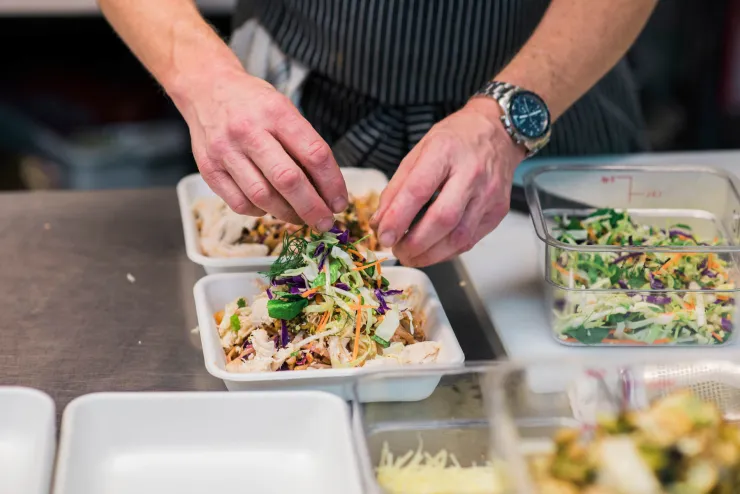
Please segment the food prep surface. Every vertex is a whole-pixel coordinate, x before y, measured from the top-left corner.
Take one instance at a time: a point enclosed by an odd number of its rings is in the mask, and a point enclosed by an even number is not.
[[[136,191],[24,193],[0,194],[1,227],[0,310],[4,317],[0,326],[0,384],[29,386],[43,390],[55,399],[58,416],[69,401],[83,394],[101,391],[191,391],[225,390],[222,381],[210,376],[204,367],[199,335],[193,330],[197,325],[192,289],[196,281],[205,274],[200,266],[193,264],[185,255],[181,222],[174,189],[149,189]],[[479,303],[471,303],[461,285],[459,265],[450,262],[427,270],[468,361],[496,358],[491,342],[496,340],[489,322],[480,317]]]

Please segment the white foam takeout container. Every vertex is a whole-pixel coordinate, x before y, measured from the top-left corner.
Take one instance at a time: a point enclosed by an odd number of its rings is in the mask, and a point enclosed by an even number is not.
[[[101,393],[77,398],[65,410],[53,494],[158,494],[163,493],[196,494],[216,492],[248,492],[264,494],[281,494],[305,486],[321,486],[321,492],[328,494],[361,494],[361,480],[352,440],[349,407],[337,397],[324,393],[309,392],[261,393],[192,392]]]
[[[207,274],[230,272],[241,272],[267,270],[277,257],[267,256],[228,258],[209,257],[201,253],[198,231],[192,208],[198,199],[215,195],[199,174],[192,174],[182,179],[177,186],[177,192],[183,228],[187,256],[195,263],[203,266]],[[381,193],[388,183],[386,176],[377,170],[357,168],[341,168],[349,193],[355,196],[362,196],[372,192]],[[382,264],[387,265],[395,264],[396,260],[391,251],[384,251],[377,256],[388,259]]]
[[[48,494],[50,486],[56,448],[55,407],[53,400],[43,392],[34,389],[19,387],[0,387],[0,493]]]
[[[250,373],[237,373],[225,371],[226,359],[220,343],[217,327],[213,315],[237,298],[244,297],[250,302],[261,292],[266,280],[256,273],[207,275],[195,284],[194,293],[197,314],[206,368],[210,374],[223,380],[229,391],[268,389],[310,389],[330,392],[348,400],[352,398],[352,385],[355,377],[376,369],[387,369],[387,367],[336,369]],[[402,289],[415,285],[422,295],[420,308],[426,316],[425,330],[428,339],[440,342],[442,346],[435,366],[463,365],[464,355],[430,279],[421,271],[412,268],[398,267],[383,268],[383,275],[389,280],[391,288]],[[378,401],[415,401],[425,399],[434,391],[442,376],[441,374],[427,374],[411,381],[407,379],[400,386],[390,382],[364,387],[360,399],[365,402]]]

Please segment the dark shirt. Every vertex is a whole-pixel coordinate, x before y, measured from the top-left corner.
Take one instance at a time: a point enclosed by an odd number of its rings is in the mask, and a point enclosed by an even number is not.
[[[304,86],[301,104],[305,116],[332,146],[341,164],[349,166],[371,166],[392,172],[403,157],[434,123],[464,105],[465,101],[487,81],[494,77],[521,48],[537,26],[549,4],[549,0],[241,0],[236,18],[241,20],[248,14],[256,16],[286,54],[309,67],[312,71]],[[552,140],[540,155],[572,155],[633,152],[643,149],[641,116],[629,69],[622,61],[554,124]]]

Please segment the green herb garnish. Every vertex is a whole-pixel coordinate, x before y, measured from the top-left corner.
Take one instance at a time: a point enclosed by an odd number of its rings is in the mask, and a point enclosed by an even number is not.
[[[391,345],[387,341],[381,338],[374,334],[370,336],[370,337],[384,348],[387,348]]]
[[[246,306],[246,300],[243,298],[239,298],[237,301],[237,306],[240,308],[245,308]]]
[[[299,299],[293,300],[282,298],[278,298],[268,301],[267,306],[269,316],[274,319],[290,320],[296,317],[308,304],[308,300],[299,296]]]
[[[239,318],[237,314],[233,314],[230,318],[230,326],[233,331],[238,332],[241,328],[241,324]]]
[[[271,266],[269,271],[260,273],[271,279],[278,277],[288,270],[299,268],[303,266],[305,262],[302,256],[308,243],[304,237],[303,228],[290,235],[286,234],[283,239],[283,243],[281,253]]]

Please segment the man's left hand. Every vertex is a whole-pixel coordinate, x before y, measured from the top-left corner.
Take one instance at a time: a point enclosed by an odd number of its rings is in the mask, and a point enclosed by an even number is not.
[[[495,101],[484,97],[477,97],[470,100],[463,108],[436,124],[411,151],[404,159],[380,199],[380,206],[371,221],[384,247],[393,247],[394,254],[404,265],[421,267],[444,261],[469,250],[481,239],[498,225],[508,211],[514,170],[524,157],[524,148],[513,141],[500,121],[501,110]],[[437,190],[438,196],[418,223],[411,228],[412,221]]]

